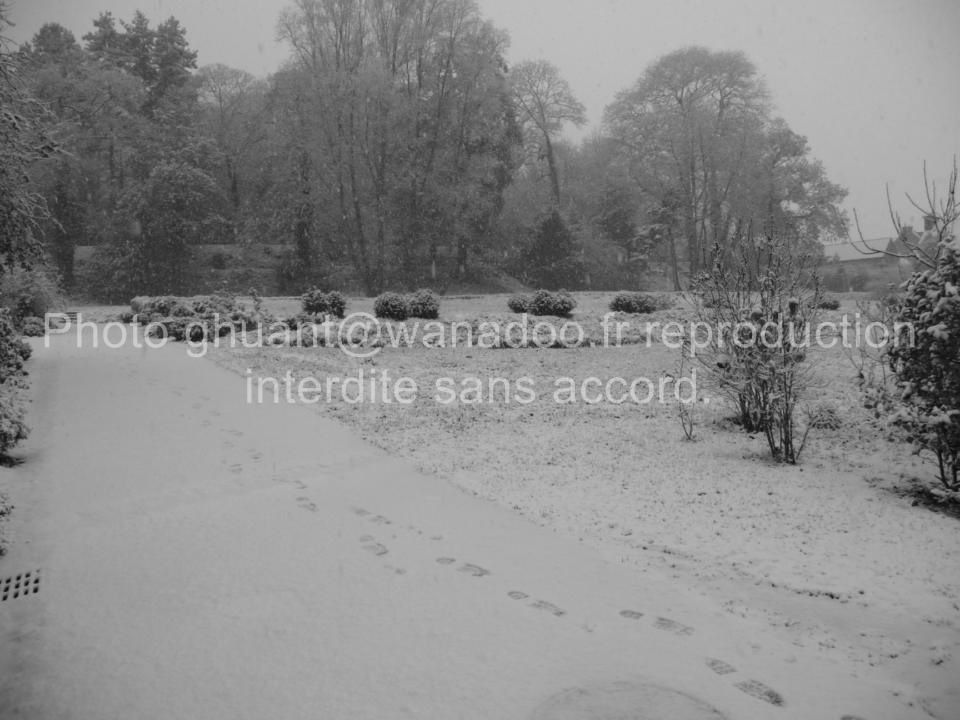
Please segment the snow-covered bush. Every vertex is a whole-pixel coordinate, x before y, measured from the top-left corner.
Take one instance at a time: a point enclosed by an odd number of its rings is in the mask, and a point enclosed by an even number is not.
[[[14,324],[10,309],[0,307],[0,456],[4,455],[18,442],[28,436],[28,429],[24,421],[25,413],[23,394],[26,384],[24,378],[24,364],[31,354],[32,347],[23,341]]]
[[[911,429],[911,434],[920,449],[932,452],[937,458],[940,481],[950,490],[960,490],[960,239],[943,243],[936,267],[915,274],[905,285],[905,294],[895,318],[898,335],[888,354],[902,392],[903,405],[898,412],[897,418]]]

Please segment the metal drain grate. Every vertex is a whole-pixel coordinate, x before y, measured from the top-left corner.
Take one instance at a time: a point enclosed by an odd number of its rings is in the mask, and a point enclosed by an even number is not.
[[[6,601],[28,595],[38,593],[40,588],[40,569],[34,571],[30,571],[5,578],[0,583],[0,601]]]

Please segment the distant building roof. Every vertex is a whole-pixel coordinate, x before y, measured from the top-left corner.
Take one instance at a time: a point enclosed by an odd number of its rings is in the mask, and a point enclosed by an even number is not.
[[[933,257],[937,254],[938,235],[929,229],[919,233],[910,226],[905,224],[897,237],[867,239],[847,240],[823,245],[824,256],[827,261],[840,263],[858,261],[882,260],[886,258],[913,258],[917,253]]]
[[[864,240],[847,240],[823,245],[824,256],[827,261],[840,262],[871,260],[881,260],[888,257],[877,251],[886,251],[892,242],[892,238],[877,238]]]

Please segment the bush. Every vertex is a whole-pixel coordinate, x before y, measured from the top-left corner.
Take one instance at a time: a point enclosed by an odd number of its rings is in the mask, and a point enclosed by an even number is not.
[[[888,349],[891,366],[902,390],[904,406],[898,413],[898,419],[909,428],[919,449],[931,452],[937,457],[940,481],[948,490],[960,490],[960,362],[960,280],[960,240],[941,243],[941,252],[937,266],[915,274],[905,285],[905,295],[894,317],[894,325],[912,329],[913,338],[902,338]]]
[[[3,534],[3,528],[2,523],[7,520],[8,520],[14,508],[13,504],[11,503],[7,494],[0,492],[0,556],[3,556],[6,552],[7,548],[6,541]]]
[[[377,297],[374,302],[374,312],[376,317],[401,321],[406,320],[410,315],[409,299],[406,296],[392,292],[386,292]]]
[[[327,312],[331,315],[337,318],[344,318],[347,305],[346,298],[339,291],[333,291],[327,294],[327,304],[328,308]]]
[[[828,296],[821,299],[817,305],[817,308],[827,310],[834,311],[840,309],[840,304],[839,300],[833,297]]]
[[[149,296],[137,296],[130,300],[130,305],[132,313],[138,315],[145,312],[146,304],[152,300]]]
[[[739,412],[739,424],[749,433],[763,433],[774,460],[792,464],[798,463],[810,425],[801,433],[795,421],[796,410],[815,383],[812,363],[808,362],[802,339],[816,323],[821,291],[813,270],[817,259],[807,253],[795,253],[788,240],[771,236],[757,238],[746,232],[735,236],[726,250],[716,247],[708,269],[693,279],[693,291],[702,301],[696,306],[697,320],[716,331],[709,334],[707,346],[691,352],[688,340],[684,350],[703,370],[705,386],[723,395]]]
[[[574,298],[568,293],[564,291],[556,293],[541,289],[532,296],[528,305],[528,313],[539,316],[546,316],[569,317],[576,305]]]
[[[24,422],[25,410],[23,395],[25,380],[24,364],[32,352],[31,346],[22,340],[14,325],[12,312],[7,308],[0,308],[0,455],[4,455],[18,442],[26,438],[28,434],[28,428]]]
[[[41,317],[30,316],[24,319],[22,327],[22,332],[25,337],[43,337],[46,331],[44,321]]]
[[[895,292],[889,291],[890,292],[880,293],[876,296],[876,301],[883,307],[895,311],[898,309],[903,301],[903,296]]]
[[[234,313],[241,309],[233,295],[226,293],[216,293],[208,296],[197,296],[190,298],[184,298],[172,296],[160,296],[156,297],[140,296],[133,298],[130,302],[131,311],[130,316],[136,315],[141,323],[162,320],[168,318],[200,318],[212,321],[218,318],[222,321],[229,320]],[[129,316],[125,313],[121,313],[121,320]]]
[[[50,272],[43,268],[24,269],[18,266],[4,270],[0,282],[0,303],[11,310],[13,323],[19,324],[28,316],[44,317],[46,313],[63,307],[64,302],[59,290],[56,278]]]
[[[123,312],[119,317],[122,322],[132,321],[134,316],[141,325],[157,323],[164,329],[154,328],[151,333],[158,337],[163,331],[167,338],[178,341],[191,340],[196,342],[205,338],[222,337],[238,330],[254,330],[262,324],[269,323],[270,319],[249,311],[228,293],[219,292],[212,295],[181,298],[170,296],[153,297],[139,296],[130,301],[132,312]]]
[[[653,296],[642,293],[634,292],[620,292],[610,301],[609,308],[611,311],[635,314],[645,314],[654,312],[659,309],[657,299]]]
[[[440,300],[434,292],[428,289],[420,289],[408,297],[409,316],[414,318],[431,319],[435,319],[439,317]]]
[[[807,421],[808,426],[815,429],[838,430],[844,425],[839,413],[835,407],[824,403],[820,403],[810,410],[808,414]]]
[[[311,288],[301,295],[301,305],[303,312],[311,315],[315,315],[327,312],[328,306],[326,293],[316,288]]]
[[[197,313],[193,304],[188,304],[185,299],[172,296],[159,296],[155,297],[138,297],[131,301],[131,310],[136,313],[165,317],[189,317]]]
[[[339,292],[335,291],[327,293],[313,287],[301,296],[301,305],[304,313],[311,315],[328,314],[338,318],[344,318],[347,303],[345,297]]]
[[[242,308],[233,295],[225,292],[218,292],[208,296],[198,296],[191,299],[190,304],[194,315],[212,319],[217,316],[225,318],[230,316]]]
[[[531,300],[531,297],[527,295],[514,295],[509,298],[507,304],[510,310],[515,313],[524,313],[528,312]]]

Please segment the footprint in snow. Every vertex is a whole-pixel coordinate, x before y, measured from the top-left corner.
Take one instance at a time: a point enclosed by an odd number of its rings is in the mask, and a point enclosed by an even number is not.
[[[541,600],[537,600],[531,604],[531,607],[538,609],[544,610],[558,617],[565,615],[566,611],[549,602]]]
[[[694,628],[682,624],[668,618],[658,617],[655,623],[655,628],[674,633],[677,635],[688,636],[694,634]]]
[[[316,504],[308,497],[301,496],[297,498],[297,505],[302,508],[308,510],[312,512],[316,512],[318,508]]]
[[[631,610],[622,610],[619,614],[624,618],[636,620],[642,618],[644,614],[642,612]]]
[[[736,672],[736,668],[722,660],[714,658],[706,658],[705,663],[712,671],[719,675],[724,675]]]
[[[754,680],[749,680],[734,684],[738,689],[751,696],[775,706],[784,706],[784,699],[778,692],[758,681]]]
[[[365,550],[377,556],[381,556],[386,555],[389,551],[383,544],[376,542],[368,542],[361,546]]]
[[[476,577],[482,577],[491,574],[489,570],[473,564],[465,563],[458,570]]]

